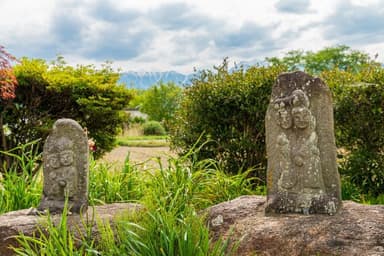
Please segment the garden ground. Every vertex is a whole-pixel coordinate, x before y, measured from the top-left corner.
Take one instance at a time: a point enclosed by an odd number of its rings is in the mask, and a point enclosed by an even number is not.
[[[171,156],[175,156],[175,153],[171,152],[169,147],[165,146],[166,147],[136,147],[118,146],[104,156],[103,159],[104,161],[112,163],[116,163],[118,165],[123,165],[124,161],[129,153],[130,162],[136,165],[143,165],[144,168],[153,168],[158,167],[158,159],[160,159],[162,164],[165,166],[167,165],[167,159]]]

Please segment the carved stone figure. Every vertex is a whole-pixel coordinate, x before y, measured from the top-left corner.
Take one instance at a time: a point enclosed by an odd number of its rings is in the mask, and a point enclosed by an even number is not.
[[[86,211],[88,204],[88,142],[87,137],[80,125],[76,121],[69,119],[60,119],[55,122],[52,131],[45,141],[43,152],[43,161],[44,185],[42,199],[38,209],[41,211],[49,209],[50,213],[62,211],[66,198],[68,198],[68,203],[71,212],[75,212]]]
[[[320,213],[335,214],[341,205],[340,181],[336,163],[336,150],[333,127],[333,114],[332,103],[329,89],[320,79],[311,77],[303,72],[299,71],[280,75],[272,89],[272,94],[266,117],[266,137],[268,161],[267,180],[267,202],[266,213]]]

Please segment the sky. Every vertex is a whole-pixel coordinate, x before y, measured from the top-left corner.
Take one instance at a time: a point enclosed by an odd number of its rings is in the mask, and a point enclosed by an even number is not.
[[[181,0],[1,0],[0,44],[16,57],[42,58],[51,61],[61,54],[70,65],[83,64],[94,64],[98,66],[110,60],[113,66],[124,71],[152,72],[157,71],[175,71],[183,73],[191,73],[195,69],[204,69],[219,65],[226,56],[231,63],[252,62],[262,61],[267,57],[280,57],[292,50],[316,51],[324,48],[343,44],[367,53],[372,57],[378,53],[378,61],[384,62],[384,0]]]

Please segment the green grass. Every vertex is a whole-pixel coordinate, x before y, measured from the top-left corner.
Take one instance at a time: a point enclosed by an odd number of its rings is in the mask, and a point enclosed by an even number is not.
[[[143,189],[144,184],[141,179],[142,174],[140,172],[136,167],[131,165],[129,159],[129,154],[126,158],[122,169],[116,170],[112,164],[94,161],[91,157],[90,164],[89,195],[89,201],[91,205],[103,204],[117,202],[130,202],[139,200],[143,195],[144,187]]]
[[[47,222],[41,226],[37,226],[37,232],[31,237],[21,234],[16,237],[17,240],[22,247],[13,248],[16,255],[29,256],[49,256],[53,255],[60,256],[71,256],[94,255],[98,254],[91,253],[94,241],[91,237],[91,225],[86,225],[86,230],[85,234],[79,230],[75,233],[80,234],[80,238],[75,237],[74,231],[69,229],[67,221],[68,209],[68,201],[66,200],[64,209],[59,222],[56,226],[52,218],[49,214],[46,217]]]
[[[170,137],[166,135],[144,135],[142,136],[131,136],[119,137],[121,138],[128,141],[132,140],[136,141],[137,140],[166,140]]]
[[[138,147],[161,147],[168,146],[169,144],[168,140],[168,136],[147,135],[149,136],[129,136],[121,137],[117,138],[117,145],[121,146]]]
[[[251,180],[247,178],[247,172],[232,176],[224,173],[219,165],[213,160],[194,162],[189,161],[192,151],[187,156],[176,158],[170,158],[167,167],[162,167],[160,160],[158,169],[154,171],[147,171],[139,170],[126,159],[124,167],[120,170],[112,170],[110,166],[98,163],[92,160],[90,166],[90,202],[94,204],[107,203],[119,201],[133,201],[138,202],[144,206],[144,210],[136,215],[128,216],[116,221],[112,228],[109,223],[99,223],[100,239],[97,243],[86,234],[79,238],[74,236],[66,226],[66,215],[62,215],[59,225],[54,225],[49,215],[45,226],[38,230],[38,234],[34,237],[18,236],[19,241],[22,247],[14,250],[19,255],[146,255],[151,256],[164,255],[194,255],[231,255],[231,250],[228,246],[227,241],[210,241],[209,231],[205,224],[204,218],[196,214],[208,206],[246,194],[254,193]]]
[[[169,146],[169,143],[167,141],[163,140],[139,140],[137,141],[130,140],[126,141],[119,141],[116,143],[120,146],[135,147],[164,147]]]
[[[8,151],[0,151],[0,154],[3,154],[13,159],[11,166],[6,166],[5,162],[3,168],[6,171],[0,175],[0,214],[5,212],[28,208],[37,206],[41,198],[42,190],[42,180],[40,171],[35,170],[39,163],[38,163],[41,158],[41,154],[35,153],[36,145],[40,141],[35,141],[22,145]]]
[[[164,167],[159,160],[156,170],[140,170],[136,165],[132,165],[127,157],[122,168],[116,169],[115,166],[90,160],[89,200],[91,205],[119,202],[137,202],[144,206],[142,211],[126,215],[114,221],[114,225],[107,222],[98,222],[98,229],[101,235],[97,241],[90,235],[91,226],[85,219],[81,225],[86,228],[76,236],[67,226],[67,219],[66,214],[62,215],[59,223],[55,225],[48,214],[46,224],[37,230],[36,236],[28,237],[21,235],[17,237],[22,247],[14,249],[18,255],[126,255],[170,256],[183,255],[187,256],[226,255],[236,255],[236,245],[231,247],[226,240],[211,241],[203,216],[199,214],[208,207],[247,194],[265,194],[265,187],[253,187],[254,181],[251,177],[252,169],[233,175],[225,173],[219,162],[209,159],[194,162],[195,151],[191,151],[184,156],[168,158],[168,164]],[[1,188],[0,208],[3,212],[36,206],[40,198],[42,187],[41,173],[32,174],[28,171],[33,164],[29,158],[24,158],[29,164],[21,163],[17,166],[27,166],[24,172],[17,172],[12,168],[2,175]],[[362,203],[379,204],[384,204],[384,195],[373,197],[362,195],[359,189],[351,183],[349,179],[343,178],[342,183],[344,199],[352,199]]]

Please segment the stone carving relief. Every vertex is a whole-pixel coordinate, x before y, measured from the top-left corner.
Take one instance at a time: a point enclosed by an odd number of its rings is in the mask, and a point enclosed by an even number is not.
[[[51,212],[58,212],[62,211],[66,198],[71,212],[79,212],[82,210],[86,210],[88,203],[88,143],[86,135],[80,125],[72,119],[59,119],[55,123],[52,131],[45,142],[43,152],[43,162],[44,184],[42,200],[38,209],[41,211],[48,210]]]
[[[302,196],[300,204],[304,211],[309,207],[310,201],[312,196],[323,194],[324,190],[320,161],[320,153],[317,145],[318,141],[315,129],[316,125],[316,121],[309,108],[309,100],[306,94],[301,90],[296,90],[288,97],[275,100],[274,104],[277,111],[277,122],[281,128],[281,132],[278,136],[276,149],[277,147],[279,154],[279,169],[280,176],[278,180],[278,186],[279,190],[289,192],[299,192]]]
[[[74,159],[73,142],[64,137],[59,139],[57,143],[58,145],[52,149],[51,148],[51,153],[47,157],[47,167],[50,167],[46,183],[50,184],[47,188],[47,195],[50,200],[62,200],[67,195],[70,201],[76,195],[78,183],[77,173],[74,164]]]
[[[340,206],[339,199],[339,195],[332,196],[324,181],[324,170],[328,173],[330,168],[328,168],[328,163],[323,163],[331,159],[322,159],[317,126],[319,121],[323,127],[322,120],[317,120],[316,116],[317,114],[312,111],[320,106],[311,106],[309,90],[296,84],[295,86],[289,85],[282,89],[278,96],[272,97],[266,120],[267,126],[268,182],[273,184],[267,184],[268,190],[268,203],[267,212],[283,213],[288,212],[311,213],[326,213],[333,214],[335,210],[335,203]],[[336,163],[329,164],[334,169],[332,175],[338,178]],[[322,151],[327,150],[322,144]],[[335,152],[335,146],[330,149]],[[340,185],[328,184],[335,187]]]

